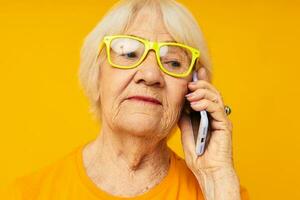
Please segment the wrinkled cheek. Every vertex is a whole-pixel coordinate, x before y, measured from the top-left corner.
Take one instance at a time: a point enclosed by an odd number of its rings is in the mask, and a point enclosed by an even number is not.
[[[113,121],[117,120],[118,120],[118,118],[122,117],[119,115],[123,114],[124,116],[124,113],[121,113],[122,109],[122,104],[120,104],[114,103],[116,104],[112,104],[109,109],[109,111]]]
[[[116,104],[112,98],[102,98],[101,106],[102,110],[102,114],[108,123],[111,123],[118,116],[119,110],[120,110],[119,105]],[[104,96],[106,97],[109,95]]]
[[[161,126],[163,127],[164,131],[170,132],[175,125],[176,125],[180,115],[180,110],[181,106],[179,102],[177,103],[179,104],[175,104],[167,107],[164,111],[161,122]]]

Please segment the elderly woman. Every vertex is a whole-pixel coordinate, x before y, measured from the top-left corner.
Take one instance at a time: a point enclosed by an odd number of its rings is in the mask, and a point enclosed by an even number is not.
[[[89,199],[93,200],[100,199],[179,199],[232,200],[247,199],[245,189],[239,185],[239,180],[233,165],[231,135],[233,126],[224,111],[225,107],[219,91],[210,83],[211,77],[210,63],[202,34],[194,18],[183,6],[172,0],[124,0],[115,5],[87,37],[83,46],[81,54],[80,79],[83,87],[91,103],[91,109],[102,124],[99,136],[94,140],[82,145],[61,160],[34,173],[17,179],[6,192],[16,199],[44,200]],[[210,124],[210,140],[203,155],[198,156],[195,151],[195,143],[189,115],[185,110],[187,104],[195,111],[207,110]],[[167,145],[167,140],[176,126],[180,127],[185,160],[176,155]],[[192,83],[192,74],[196,70],[199,80]]]

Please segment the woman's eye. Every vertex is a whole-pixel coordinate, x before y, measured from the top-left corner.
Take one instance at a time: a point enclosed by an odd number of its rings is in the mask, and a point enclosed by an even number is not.
[[[128,58],[136,58],[137,56],[135,52],[131,52],[129,53],[120,55]]]
[[[176,68],[181,66],[181,63],[177,61],[168,61],[170,62],[166,62],[166,64],[170,64],[172,67],[176,67]]]

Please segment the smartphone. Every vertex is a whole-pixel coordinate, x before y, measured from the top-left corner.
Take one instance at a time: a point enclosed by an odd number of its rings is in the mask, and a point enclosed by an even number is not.
[[[209,123],[208,115],[207,111],[204,110],[199,112],[200,111],[194,111],[191,107],[189,110],[189,114],[191,121],[194,136],[195,144],[196,148],[195,149],[196,155],[200,156],[201,155],[204,153],[207,142],[208,135]],[[193,74],[193,81],[197,81],[198,80],[197,76],[197,72],[195,71]]]

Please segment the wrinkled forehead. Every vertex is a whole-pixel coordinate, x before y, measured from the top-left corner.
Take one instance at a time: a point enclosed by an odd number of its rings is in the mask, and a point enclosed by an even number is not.
[[[155,9],[147,7],[144,7],[137,11],[138,12],[134,15],[133,19],[130,20],[128,25],[125,30],[124,34],[127,34],[136,36],[140,37],[154,41],[160,41],[158,42],[167,41],[175,41],[171,35],[168,31],[164,23],[161,11],[159,7],[155,8]]]

